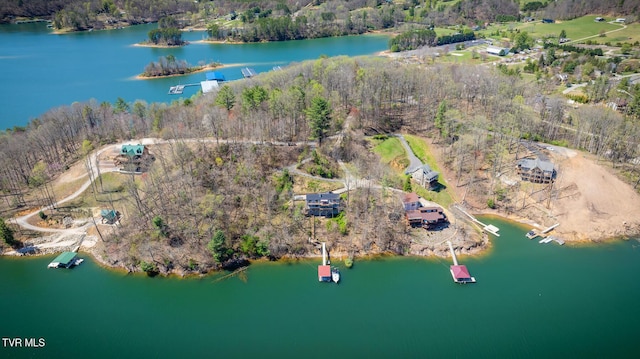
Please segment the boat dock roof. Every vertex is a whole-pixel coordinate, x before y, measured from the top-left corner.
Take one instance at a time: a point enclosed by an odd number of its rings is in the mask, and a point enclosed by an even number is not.
[[[77,255],[77,253],[73,252],[63,252],[54,259],[49,265],[49,267],[67,267],[71,265],[75,259]]]
[[[454,282],[459,283],[465,283],[469,282],[474,283],[476,282],[475,278],[471,276],[468,270],[465,265],[452,265],[451,264],[450,269]]]
[[[331,267],[328,265],[319,265],[318,268],[318,273],[319,281],[330,281],[331,279]]]
[[[252,68],[251,68],[246,67],[241,69],[242,74],[245,78],[249,78],[257,75],[257,72]]]

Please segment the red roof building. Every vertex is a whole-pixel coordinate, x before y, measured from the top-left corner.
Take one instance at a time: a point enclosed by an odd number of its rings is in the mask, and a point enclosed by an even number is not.
[[[325,281],[323,282],[331,281],[331,267],[328,265],[319,265],[318,267],[318,271],[319,281]]]
[[[456,279],[470,279],[471,277],[469,272],[465,265],[451,265],[450,268],[453,274]]]
[[[453,279],[456,283],[474,283],[476,282],[475,278],[471,276],[466,266],[464,265],[451,265],[450,267],[450,271],[452,275]]]

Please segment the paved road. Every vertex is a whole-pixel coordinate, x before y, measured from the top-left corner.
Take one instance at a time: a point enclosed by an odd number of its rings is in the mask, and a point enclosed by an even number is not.
[[[422,161],[416,157],[413,151],[412,151],[405,138],[400,134],[396,134],[397,138],[399,139],[403,146],[407,154],[408,160],[409,158],[410,163],[405,172],[405,174],[411,173],[423,165]]]

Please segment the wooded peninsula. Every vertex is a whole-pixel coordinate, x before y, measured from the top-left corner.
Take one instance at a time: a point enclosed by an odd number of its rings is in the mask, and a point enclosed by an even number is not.
[[[352,257],[384,253],[444,256],[448,239],[463,253],[474,253],[487,246],[488,238],[463,213],[494,213],[543,228],[562,223],[555,231],[568,241],[599,240],[640,234],[640,84],[637,80],[639,46],[592,44],[604,36],[594,35],[577,47],[562,41],[563,35],[540,43],[525,30],[484,29],[508,46],[469,51],[469,62],[447,63],[448,47],[434,52],[397,53],[390,57],[324,58],[295,64],[244,80],[222,83],[218,90],[169,104],[119,100],[114,103],[91,101],[53,108],[24,127],[15,127],[0,134],[0,250],[16,254],[47,252],[38,248],[41,243],[80,243],[104,265],[155,274],[197,274],[220,268],[236,268],[254,259],[317,256],[319,242],[326,242],[333,255]],[[375,11],[363,10],[360,19],[346,8],[360,2],[330,2],[309,6],[335,15],[317,15],[324,25],[307,30],[318,34],[330,28],[343,35],[344,14],[350,15],[352,29],[369,29],[369,23],[410,16],[417,21],[445,21],[463,18],[464,10],[511,9],[518,18],[521,9],[509,0],[461,1],[452,6],[432,8],[445,2],[427,1],[403,10],[396,3],[376,3]],[[213,37],[263,39],[262,27],[276,11],[298,15],[273,21],[299,21],[307,7],[273,5],[270,12],[250,7],[238,16],[245,25],[236,32],[210,26]],[[434,227],[426,214],[415,229],[408,194],[446,222]],[[336,207],[316,215],[308,199],[324,193]],[[410,46],[415,39],[436,42],[433,32],[424,32],[417,37],[401,37],[396,46]],[[562,13],[572,1],[568,0],[537,9]],[[488,67],[489,55],[501,60],[504,48],[515,54]],[[103,1],[113,17],[120,2]],[[158,2],[159,6],[187,6],[186,1]],[[54,229],[60,233],[43,238],[40,227]],[[133,8],[124,15],[137,20]],[[220,1],[216,9],[235,3]],[[190,3],[202,12],[205,4]]]

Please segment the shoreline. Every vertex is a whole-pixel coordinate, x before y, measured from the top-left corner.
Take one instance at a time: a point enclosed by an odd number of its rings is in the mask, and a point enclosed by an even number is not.
[[[143,74],[139,74],[135,76],[135,80],[149,80],[167,78],[185,76],[192,74],[226,67],[226,65],[220,64],[210,64],[200,67],[196,66],[197,69],[189,71],[189,72],[173,74],[168,75],[152,76],[144,76]]]
[[[140,74],[132,77],[129,79],[138,80],[150,80],[167,78],[187,76],[192,74],[218,69],[225,68],[242,67],[250,64],[244,63],[234,63],[232,64],[220,64],[216,66],[211,66],[207,65],[201,69],[182,74],[177,74],[158,76],[149,77],[145,77]]]
[[[389,258],[408,258],[413,257],[428,260],[438,260],[451,258],[447,250],[445,253],[429,250],[427,254],[411,251],[406,254],[396,253],[387,251],[383,252],[374,252],[350,256],[346,251],[335,250],[333,255],[334,261],[343,262],[345,258],[352,257],[354,261],[368,261]],[[94,262],[103,269],[129,275],[149,275],[144,272],[130,269],[118,261],[111,263],[105,260],[96,251],[95,245],[81,247],[77,252],[91,257]],[[205,272],[193,272],[185,271],[180,268],[175,268],[168,272],[160,272],[152,277],[175,277],[181,279],[212,277],[218,274],[228,275],[235,272],[222,269],[214,270],[209,270]],[[466,250],[459,248],[458,257],[463,257],[481,258],[492,254],[492,241],[490,236],[482,233],[482,239],[477,246]],[[256,263],[272,262],[282,264],[310,261],[322,258],[321,254],[308,253],[303,255],[285,255],[277,259],[262,258],[249,260],[249,266]],[[519,227],[524,231],[532,225],[530,220],[521,217],[493,212],[473,212],[476,216],[492,217]],[[573,245],[596,245],[607,242],[621,240],[626,241],[640,235],[640,233],[624,236],[616,236],[601,240],[579,240],[564,238],[567,243]],[[60,251],[52,250],[56,247],[50,247],[48,251],[32,254],[21,255],[13,250],[2,253],[2,257],[19,260],[25,258],[31,258],[47,256],[53,256]]]

